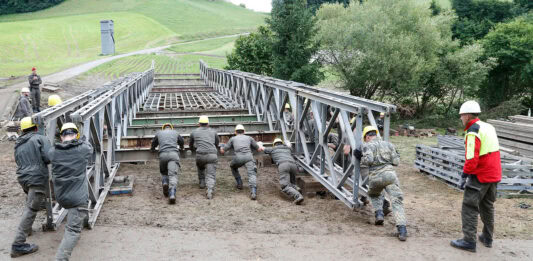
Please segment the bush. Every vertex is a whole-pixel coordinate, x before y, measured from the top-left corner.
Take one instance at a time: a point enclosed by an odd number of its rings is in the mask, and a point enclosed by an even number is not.
[[[508,117],[509,116],[518,115],[525,111],[527,108],[523,105],[519,99],[511,99],[500,104],[500,105],[493,108],[484,113],[481,114],[480,117],[482,120],[493,119],[504,119]]]

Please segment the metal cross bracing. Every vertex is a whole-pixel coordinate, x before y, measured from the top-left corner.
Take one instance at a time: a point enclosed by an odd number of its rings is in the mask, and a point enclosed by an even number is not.
[[[143,111],[158,111],[181,110],[202,110],[225,109],[235,109],[241,107],[227,98],[214,92],[200,92],[198,91],[192,92],[186,91],[188,92],[161,93],[150,92],[143,106]]]
[[[90,91],[65,101],[61,104],[45,110],[33,116],[34,121],[45,128],[41,130],[53,143],[59,135],[60,126],[65,122],[70,121],[75,122],[83,135],[93,147],[94,151],[87,167],[87,178],[89,185],[89,214],[86,226],[90,228],[94,226],[119,164],[115,159],[116,148],[120,148],[121,137],[126,135],[128,126],[139,109],[153,84],[154,71],[152,62],[152,68],[142,73],[134,73],[105,85],[101,88]],[[46,203],[47,213],[47,221],[42,227],[47,230],[56,230],[66,215],[66,210],[56,203],[51,192],[50,186],[48,186]]]
[[[365,182],[361,179],[359,162],[352,153],[343,156],[343,145],[349,146],[351,151],[360,148],[362,141],[362,131],[364,123],[376,126],[374,114],[381,112],[385,113],[384,127],[384,139],[389,140],[390,114],[396,111],[396,106],[331,91],[327,91],[298,83],[276,79],[238,71],[227,71],[210,68],[201,61],[200,66],[201,77],[209,87],[247,108],[250,114],[255,114],[259,120],[268,123],[271,131],[278,130],[285,141],[291,141],[295,146],[295,154],[298,164],[308,172],[338,198],[352,209],[361,205],[358,195],[366,195],[366,188],[361,186]],[[339,135],[340,144],[333,153],[329,151],[327,142],[328,135]],[[283,112],[286,104],[290,104],[294,120],[293,125]],[[314,143],[314,146],[303,146],[309,142]],[[314,136],[314,140],[309,139]]]

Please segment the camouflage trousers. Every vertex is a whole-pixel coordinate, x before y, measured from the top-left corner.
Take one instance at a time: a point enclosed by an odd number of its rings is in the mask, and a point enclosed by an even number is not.
[[[179,168],[180,168],[179,160],[179,156],[178,152],[163,152],[159,154],[160,168],[160,172],[162,176],[168,176],[169,184],[169,188],[176,188],[178,183]]]
[[[295,163],[291,162],[283,162],[278,165],[279,179],[280,184],[282,192],[288,196],[294,199],[300,198],[301,194],[295,187],[291,182],[291,176],[295,176],[297,174],[298,170],[297,166]]]
[[[384,170],[374,172],[370,171],[370,174],[368,182],[369,185],[368,194],[371,200],[374,210],[383,210],[383,203],[384,197],[382,193],[383,189],[390,197],[393,214],[397,225],[406,225],[406,219],[403,206],[403,194],[399,186],[399,182],[397,177],[394,171]]]
[[[23,212],[22,218],[17,230],[14,242],[13,243],[14,245],[21,244],[25,243],[27,236],[31,233],[32,227],[38,211],[42,209],[42,205],[46,199],[45,192],[45,188],[41,187],[31,186],[28,191],[25,208]]]
[[[496,200],[497,192],[497,183],[480,183],[476,175],[469,175],[465,188],[461,214],[462,218],[462,228],[465,240],[471,242],[476,242],[477,224],[479,215],[484,225],[483,228],[483,234],[486,239],[493,240],[494,222],[494,204]]]
[[[76,207],[67,209],[67,221],[63,238],[60,244],[56,254],[56,260],[66,261],[69,260],[73,250],[79,240],[81,236],[81,233],[85,219],[88,215],[87,205],[84,205]]]
[[[239,155],[238,154],[234,156],[230,164],[231,169],[233,175],[236,179],[241,177],[239,173],[238,168],[245,166],[247,170],[249,187],[252,188],[256,188],[257,186],[256,179],[257,171],[257,167],[254,159],[252,154],[250,152],[249,154]]]
[[[196,157],[196,163],[198,174],[199,181],[205,179],[207,188],[212,189],[215,187],[216,181],[216,171],[218,160],[218,158],[216,153],[205,154],[201,154],[197,152]]]

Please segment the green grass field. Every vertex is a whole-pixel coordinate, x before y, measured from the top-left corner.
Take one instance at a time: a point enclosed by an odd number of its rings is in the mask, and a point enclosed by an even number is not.
[[[99,20],[112,19],[115,23],[115,37],[117,53],[125,53],[130,51],[172,43],[251,31],[264,22],[265,14],[258,13],[221,1],[197,0],[75,0],[69,0],[57,6],[33,13],[0,16],[0,67],[0,77],[19,76],[29,74],[29,69],[34,66],[39,68],[39,74],[46,75],[85,62],[100,58],[100,35]],[[231,50],[231,40],[227,39],[213,46],[223,49],[214,52],[223,56],[227,50]],[[206,51],[216,48],[204,47]]]
[[[151,54],[153,55],[135,55],[115,60],[97,67],[83,74],[80,78],[85,78],[89,76],[96,76],[105,78],[110,80],[132,72],[141,72],[150,68],[153,59],[155,62],[155,69],[156,73],[199,73],[199,61],[202,60],[207,63],[210,67],[217,68],[223,68],[226,64],[226,59],[222,58],[198,55],[178,55],[174,56],[160,55]]]
[[[206,40],[195,42],[181,44],[170,47],[168,50],[179,53],[183,53],[198,52],[217,55],[225,55],[225,52],[229,52],[233,49],[233,45],[235,41],[238,37],[228,37],[226,38],[222,38]]]

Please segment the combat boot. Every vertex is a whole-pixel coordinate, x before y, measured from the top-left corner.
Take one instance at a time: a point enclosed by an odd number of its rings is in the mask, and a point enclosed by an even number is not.
[[[295,184],[290,184],[290,186],[294,188],[296,190],[301,193],[302,191],[302,189],[298,186]]]
[[[367,197],[363,196],[361,196],[360,200],[363,204],[365,206],[369,204],[370,202]]]
[[[383,202],[383,215],[386,216],[392,212],[392,210],[390,208],[390,203],[389,201],[385,199]]]
[[[470,242],[463,239],[460,239],[456,240],[452,240],[450,244],[454,247],[460,249],[472,252],[476,252],[476,242]]]
[[[12,245],[11,254],[10,253],[11,258],[15,258],[20,256],[29,254],[38,251],[38,246],[34,244],[23,243],[21,244],[14,244]]]
[[[176,189],[177,188],[173,187],[169,189],[169,204],[175,204],[176,198]]]
[[[383,225],[384,221],[384,215],[382,210],[376,210],[375,213],[375,225]]]
[[[304,197],[300,194],[296,196],[294,201],[293,202],[294,204],[299,205],[304,201]]]
[[[213,197],[213,190],[208,188],[207,190],[207,194],[206,192],[207,199],[212,199]]]
[[[234,178],[236,179],[236,185],[237,189],[242,190],[243,188],[243,183],[241,177]]]
[[[256,200],[257,198],[257,191],[256,187],[252,187],[251,190],[251,198],[252,200]]]
[[[165,197],[168,197],[169,195],[169,180],[168,176],[162,176],[162,181],[163,193]]]
[[[400,241],[406,241],[407,236],[407,232],[406,227],[405,225],[398,225],[397,227],[398,233],[398,237]]]
[[[206,188],[206,184],[205,179],[200,179],[199,183],[199,187],[200,189],[204,189]]]
[[[492,247],[492,239],[488,239],[484,234],[480,234],[478,238],[480,242],[482,242],[485,247],[490,248]]]

